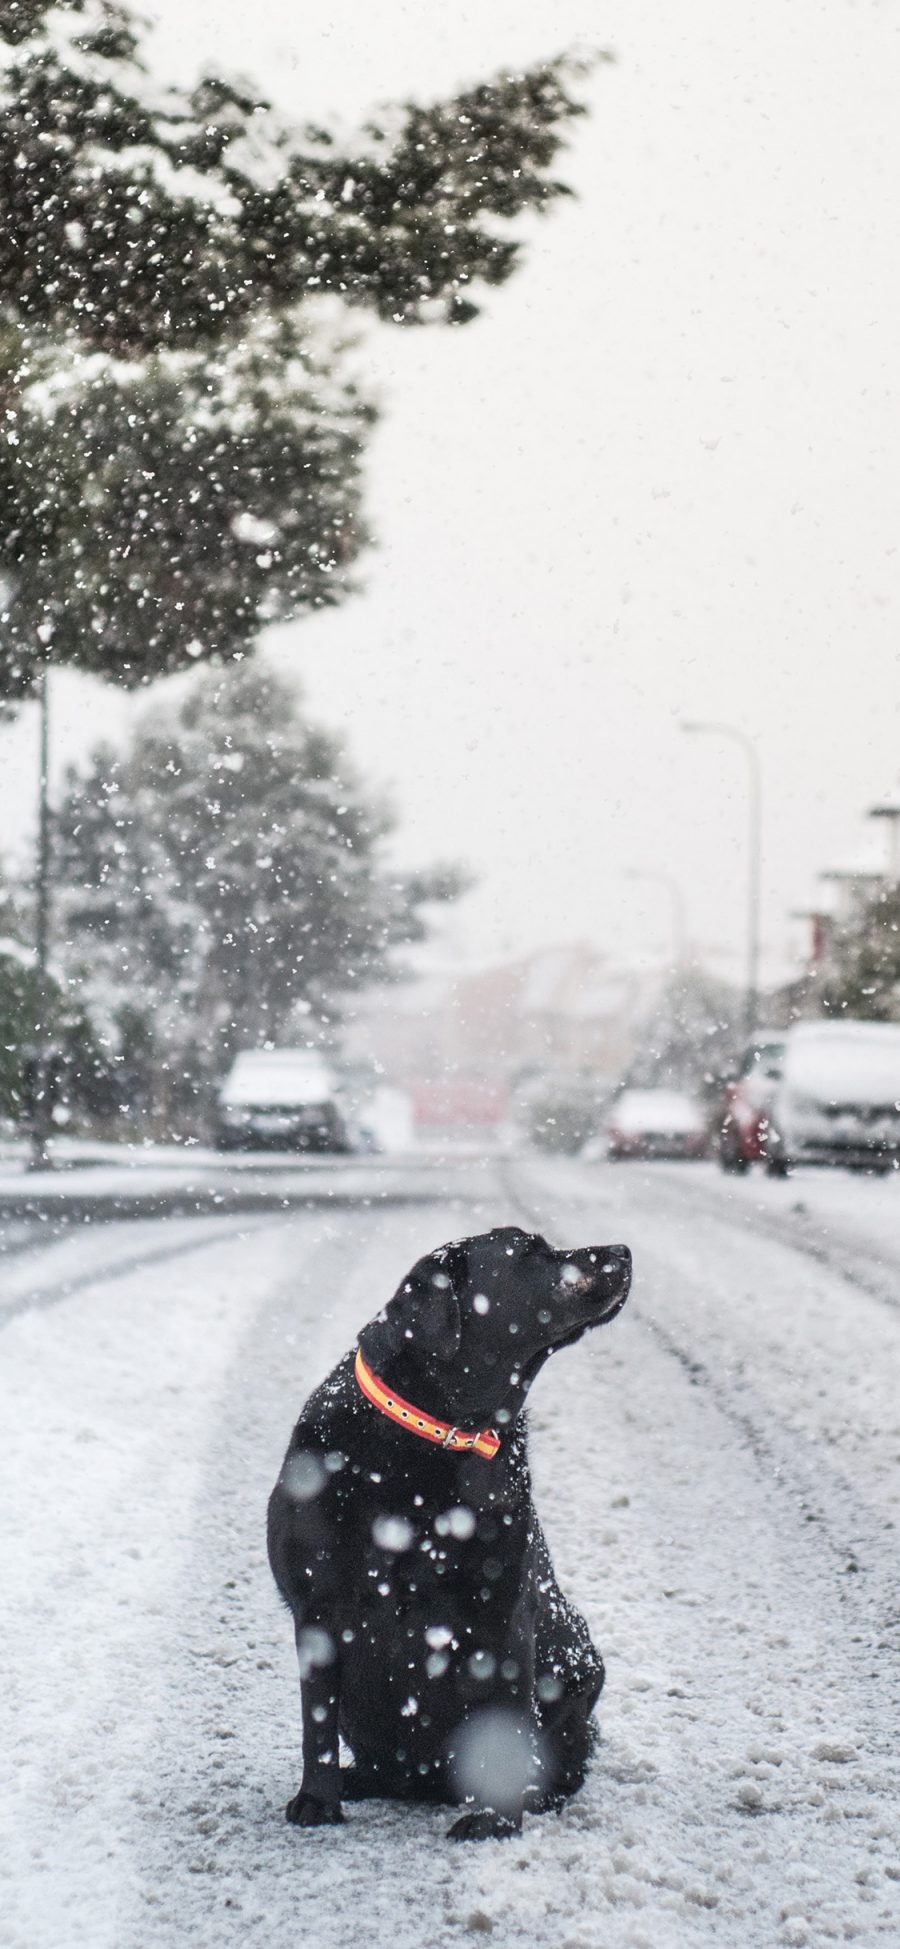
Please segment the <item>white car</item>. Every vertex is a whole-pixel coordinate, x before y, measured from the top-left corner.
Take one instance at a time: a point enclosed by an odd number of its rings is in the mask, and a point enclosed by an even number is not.
[[[347,1123],[338,1100],[338,1078],[324,1057],[314,1050],[286,1047],[249,1051],[238,1054],[219,1092],[215,1116],[214,1141],[220,1150],[263,1147],[345,1152],[351,1148]]]
[[[794,1164],[843,1164],[853,1168],[886,1171],[900,1160],[900,1026],[849,1020],[832,1020],[797,1024],[786,1037],[783,1071],[772,1101],[766,1149],[769,1174],[783,1177]]]
[[[626,1088],[614,1101],[608,1113],[605,1129],[607,1155],[610,1159],[641,1158],[699,1158],[706,1154],[708,1142],[706,1119],[701,1106],[683,1092],[665,1088],[634,1088]]]

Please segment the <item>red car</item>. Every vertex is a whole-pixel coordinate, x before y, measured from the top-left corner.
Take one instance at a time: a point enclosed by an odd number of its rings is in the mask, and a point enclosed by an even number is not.
[[[761,1031],[745,1051],[737,1076],[726,1085],[717,1139],[717,1150],[720,1164],[725,1171],[739,1173],[747,1171],[751,1163],[765,1160],[770,1111],[782,1072],[785,1048],[785,1034],[778,1031]]]

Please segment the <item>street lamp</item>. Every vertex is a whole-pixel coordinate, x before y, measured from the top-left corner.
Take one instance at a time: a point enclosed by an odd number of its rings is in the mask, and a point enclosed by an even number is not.
[[[677,969],[683,966],[686,956],[686,933],[684,904],[680,886],[674,877],[662,871],[638,869],[625,869],[625,877],[631,880],[648,882],[663,887],[667,892],[671,905],[673,960],[673,968]]]
[[[761,860],[761,781],[759,756],[755,740],[737,727],[716,722],[682,721],[680,728],[688,734],[713,734],[736,742],[744,753],[748,768],[748,887],[747,962],[745,1020],[747,1038],[751,1040],[757,1027],[759,982]]]

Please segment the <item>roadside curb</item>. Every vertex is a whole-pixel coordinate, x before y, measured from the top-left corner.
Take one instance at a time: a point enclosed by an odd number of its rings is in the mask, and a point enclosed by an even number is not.
[[[273,1214],[314,1209],[411,1205],[435,1201],[435,1188],[373,1188],[369,1191],[324,1187],[287,1190],[236,1187],[223,1192],[210,1187],[147,1191],[68,1192],[51,1188],[0,1195],[0,1226],[4,1220],[41,1222],[66,1221],[81,1222],[268,1212]]]

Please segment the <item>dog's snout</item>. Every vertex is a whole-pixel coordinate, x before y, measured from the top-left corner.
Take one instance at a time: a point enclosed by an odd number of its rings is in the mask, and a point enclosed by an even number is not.
[[[631,1252],[627,1244],[615,1243],[588,1248],[572,1255],[572,1262],[578,1265],[579,1271],[594,1279],[598,1277],[620,1279],[624,1275],[630,1275],[632,1260]]]
[[[592,1268],[595,1284],[599,1289],[604,1318],[613,1316],[625,1301],[630,1289],[632,1273],[632,1256],[629,1247],[622,1243],[615,1243],[591,1249],[587,1256]]]
[[[629,1247],[621,1242],[603,1248],[601,1270],[607,1273],[631,1273],[632,1255]]]
[[[626,1244],[616,1244],[607,1248],[602,1261],[602,1269],[609,1284],[622,1296],[627,1295],[630,1287],[632,1275],[632,1253]]]
[[[583,1249],[567,1255],[560,1269],[558,1281],[558,1292],[561,1299],[575,1299],[583,1294],[601,1298],[604,1306],[613,1301],[620,1303],[629,1290],[631,1278],[631,1252],[625,1244],[614,1244]]]

